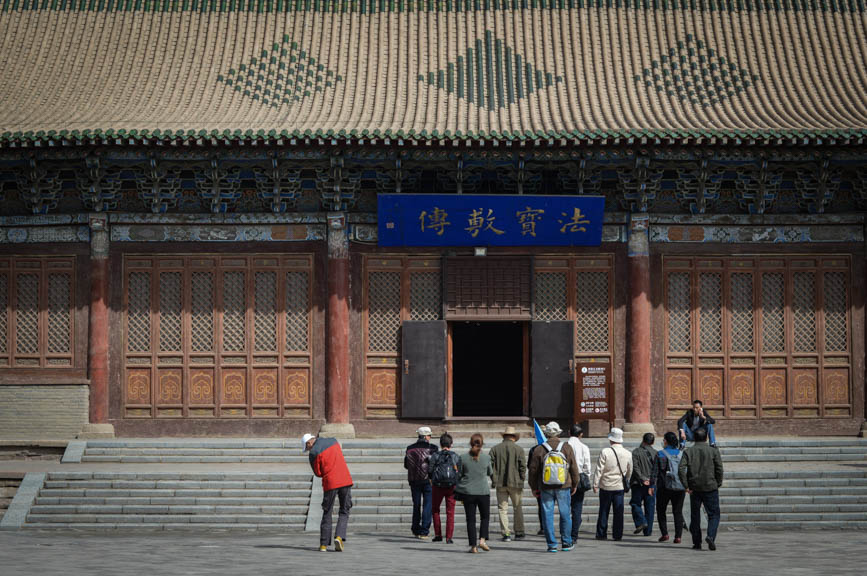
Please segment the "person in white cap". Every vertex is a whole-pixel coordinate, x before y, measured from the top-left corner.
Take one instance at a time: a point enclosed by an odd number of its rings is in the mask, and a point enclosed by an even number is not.
[[[540,498],[540,502],[544,512],[544,529],[548,552],[558,552],[554,521],[554,511],[555,503],[559,510],[561,550],[565,552],[573,549],[574,545],[571,534],[571,497],[577,490],[580,480],[580,473],[573,449],[568,443],[559,439],[562,430],[558,424],[552,420],[543,429],[547,441],[538,449],[533,452],[528,469],[528,480],[534,495]]]
[[[422,426],[417,429],[418,440],[407,447],[404,461],[412,496],[413,506],[411,531],[416,538],[424,540],[428,539],[432,518],[432,486],[429,474],[430,470],[430,458],[432,454],[438,451],[437,447],[431,444],[430,440],[432,432],[430,427]]]
[[[352,506],[351,489],[353,482],[339,444],[336,439],[319,437],[307,433],[302,438],[303,451],[309,453],[309,460],[315,476],[322,478],[323,497],[322,504],[323,514],[320,526],[320,551],[325,552],[331,542],[332,512],[335,498],[339,499],[339,512],[334,541],[336,551],[343,552],[350,511]]]
[[[607,540],[608,521],[610,508],[614,507],[613,530],[613,538],[616,542],[622,539],[624,520],[624,494],[628,489],[633,467],[632,454],[622,446],[623,438],[623,431],[618,428],[612,428],[608,436],[610,447],[602,450],[597,460],[592,483],[594,492],[599,494],[600,502],[596,530],[596,540]]]

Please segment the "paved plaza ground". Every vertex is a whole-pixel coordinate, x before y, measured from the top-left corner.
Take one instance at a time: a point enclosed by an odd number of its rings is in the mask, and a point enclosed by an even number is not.
[[[451,574],[560,574],[564,576],[582,573],[619,575],[642,574],[731,574],[739,576],[755,574],[864,574],[864,552],[867,548],[867,532],[818,531],[814,532],[721,532],[716,552],[692,550],[686,540],[682,545],[658,544],[655,535],[649,538],[626,536],[620,543],[594,541],[590,532],[584,533],[574,551],[547,555],[542,537],[530,537],[524,542],[503,543],[495,540],[489,553],[469,555],[462,539],[453,545],[418,541],[406,535],[351,534],[345,552],[317,552],[318,538],[315,534],[285,534],[216,533],[212,534],[152,533],[27,532],[0,533],[0,572],[3,576],[67,574],[72,575],[148,575],[163,574],[208,575],[220,574],[243,575],[283,574],[292,576],[350,574],[394,575]]]

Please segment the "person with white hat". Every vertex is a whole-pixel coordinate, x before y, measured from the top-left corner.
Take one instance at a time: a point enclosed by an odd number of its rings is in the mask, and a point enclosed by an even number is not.
[[[413,500],[412,524],[411,529],[414,536],[419,539],[424,540],[428,539],[432,518],[432,486],[430,478],[430,456],[438,451],[437,447],[430,443],[432,431],[429,426],[422,426],[417,429],[418,440],[406,448],[404,463],[407,474]]]
[[[624,493],[628,490],[633,468],[632,454],[623,447],[623,431],[618,428],[612,428],[608,436],[610,448],[603,449],[598,457],[592,483],[594,492],[599,494],[600,502],[596,530],[596,540],[607,540],[608,521],[610,509],[614,507],[613,530],[613,538],[616,542],[622,539],[624,519]]]
[[[543,431],[547,439],[540,448],[534,451],[529,465],[528,474],[529,483],[535,496],[539,497],[544,513],[544,528],[548,552],[558,552],[557,540],[554,525],[554,509],[555,503],[559,510],[561,551],[571,551],[574,546],[571,533],[571,497],[577,490],[580,480],[580,473],[572,447],[565,441],[558,440],[562,430],[558,424],[552,421],[545,426]]]
[[[522,496],[523,488],[526,477],[526,466],[523,449],[516,444],[520,436],[514,426],[507,426],[502,435],[503,441],[490,450],[491,461],[494,474],[493,485],[496,491],[500,525],[503,541],[511,541],[512,537],[509,527],[508,510],[510,498],[514,509],[515,532],[515,539],[523,539],[525,535],[524,520],[522,506]]]
[[[320,526],[320,551],[325,552],[331,542],[332,512],[335,498],[339,500],[339,512],[334,541],[336,551],[340,552],[344,550],[350,510],[352,506],[351,489],[353,482],[340,446],[336,439],[332,438],[317,437],[308,433],[301,438],[304,452],[308,452],[310,464],[316,477],[322,478],[323,497],[322,504],[323,514]]]

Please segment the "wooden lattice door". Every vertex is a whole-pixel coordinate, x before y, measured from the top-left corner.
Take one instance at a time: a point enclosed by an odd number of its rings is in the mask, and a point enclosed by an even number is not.
[[[846,417],[852,414],[849,279],[849,259],[844,257],[770,256],[727,258],[668,258],[664,263],[666,322],[666,352],[665,387],[667,418],[678,418],[696,397],[718,415],[731,418],[814,417]]]
[[[306,256],[129,256],[124,261],[125,338],[125,382],[123,390],[125,417],[310,417],[311,411],[310,295],[312,278],[311,259]]]

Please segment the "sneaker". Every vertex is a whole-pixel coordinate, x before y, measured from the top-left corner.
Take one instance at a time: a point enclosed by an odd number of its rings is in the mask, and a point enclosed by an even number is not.
[[[565,552],[571,551],[574,547],[574,544],[571,544],[567,546],[565,545],[561,547],[562,551]]]
[[[512,540],[511,536],[508,534],[504,534],[502,537],[502,541],[505,542],[511,542]]]
[[[515,538],[517,540],[522,540],[525,538],[525,534],[521,533],[516,533]]]
[[[424,541],[429,539],[428,535],[425,535],[419,534],[415,536],[417,537],[416,538]]]
[[[635,535],[642,533],[646,530],[647,526],[648,525],[643,524],[637,527],[636,527],[633,533]]]
[[[446,541],[447,544],[452,544],[454,543],[453,539],[449,538]]]
[[[336,537],[335,540],[334,544],[335,548],[335,551],[340,552],[344,551],[344,542],[342,538],[340,537]]]
[[[442,536],[435,536],[432,540],[432,542],[440,542],[443,540]]]
[[[547,552],[552,553],[557,553],[558,551],[559,550],[555,547],[551,548],[549,548],[548,547]]]
[[[705,541],[707,542],[709,550],[714,551],[716,550],[715,542],[711,539],[706,537]]]
[[[321,552],[326,552],[327,550],[327,546],[323,545],[320,545],[319,550]]]

